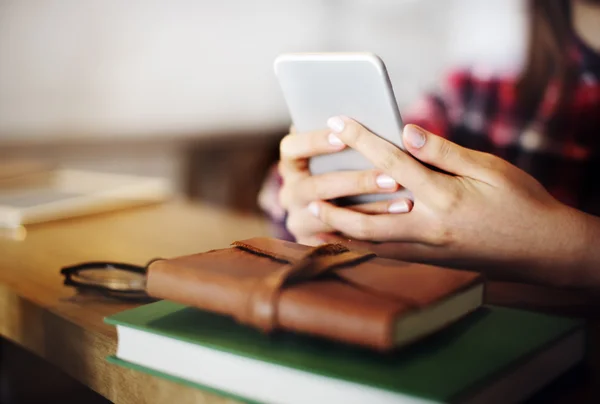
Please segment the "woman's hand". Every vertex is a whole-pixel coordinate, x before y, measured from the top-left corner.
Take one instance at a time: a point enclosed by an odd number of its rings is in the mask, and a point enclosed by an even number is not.
[[[308,210],[311,202],[321,200],[327,200],[361,194],[384,193],[389,193],[397,191],[399,187],[398,183],[391,177],[385,174],[379,169],[364,171],[353,171],[335,172],[314,176],[310,174],[308,162],[309,158],[320,155],[339,152],[347,146],[330,130],[324,130],[299,134],[292,132],[283,139],[280,145],[280,159],[279,170],[283,180],[283,185],[279,195],[280,206],[287,211],[287,228],[299,243],[310,245],[320,244],[320,239],[315,235],[334,231],[332,227],[324,223]],[[388,211],[392,202],[386,204],[380,203],[366,204],[353,207],[351,211],[374,213]],[[408,211],[411,207],[411,200],[398,200],[391,207],[391,211],[399,213]]]
[[[319,235],[322,242],[344,242],[356,248],[367,248],[387,257],[476,268],[506,279],[515,279],[563,285],[581,285],[580,272],[564,269],[576,267],[578,258],[585,254],[585,228],[588,218],[558,202],[531,176],[498,157],[461,147],[412,125],[405,126],[403,138],[407,153],[371,133],[353,120],[338,116],[331,126],[344,144],[357,150],[398,183],[412,191],[415,197],[414,206],[409,213],[397,215],[387,214],[372,215],[341,208],[325,202],[314,202],[308,207],[318,220],[346,237],[324,234]],[[422,163],[437,167],[444,172],[433,171]],[[540,273],[539,268],[551,269]]]

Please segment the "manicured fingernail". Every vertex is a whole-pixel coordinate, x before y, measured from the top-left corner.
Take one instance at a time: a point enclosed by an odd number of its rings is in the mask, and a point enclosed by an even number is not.
[[[389,213],[405,213],[409,211],[409,207],[407,202],[405,201],[398,201],[400,202],[395,202],[389,205],[388,210]]]
[[[344,146],[344,144],[339,137],[334,134],[335,133],[330,133],[328,136],[328,141],[330,145],[337,147]]]
[[[415,126],[411,125],[405,128],[404,139],[414,148],[422,148],[426,142],[426,138],[424,132],[419,128]]]
[[[382,174],[376,177],[376,183],[378,187],[387,189],[394,188],[397,186],[397,182],[391,177],[387,175],[383,174]]]
[[[327,125],[333,132],[338,133],[342,132],[344,130],[345,124],[341,117],[334,117],[328,118]]]
[[[308,209],[314,216],[318,217],[319,215],[319,207],[317,203],[316,202],[312,202],[308,205]]]

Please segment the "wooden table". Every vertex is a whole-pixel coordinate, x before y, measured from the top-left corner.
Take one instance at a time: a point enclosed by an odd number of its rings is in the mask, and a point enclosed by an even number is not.
[[[60,267],[90,260],[111,260],[142,264],[156,256],[169,257],[227,246],[232,240],[267,234],[267,224],[257,217],[235,215],[215,208],[174,203],[165,205],[132,209],[119,212],[32,226],[24,241],[0,239],[0,335],[24,347],[50,362],[112,401],[121,403],[162,402],[166,403],[177,402],[223,403],[227,401],[213,395],[108,364],[104,358],[116,351],[116,334],[114,328],[103,323],[102,318],[134,306],[102,300],[81,300],[76,298],[73,290],[62,285]]]
[[[0,335],[34,353],[114,402],[123,403],[151,402],[156,403],[224,403],[230,400],[202,391],[186,387],[141,373],[108,364],[104,358],[116,351],[116,334],[113,328],[103,323],[103,318],[133,306],[99,299],[82,299],[71,289],[63,286],[59,269],[63,266],[90,260],[113,260],[142,264],[154,257],[172,257],[226,246],[233,240],[268,234],[268,224],[259,217],[238,215],[206,205],[190,205],[183,203],[171,203],[163,205],[139,208],[89,217],[31,226],[24,241],[0,239]],[[599,334],[596,322],[591,329],[590,370],[578,373],[554,384],[542,397],[553,402],[585,402],[593,397],[599,397],[600,375],[597,343]],[[587,311],[591,306],[581,296],[559,292],[549,295],[534,288],[512,285],[494,284],[489,289],[491,298],[498,302],[514,305],[533,304],[553,309],[566,308]]]

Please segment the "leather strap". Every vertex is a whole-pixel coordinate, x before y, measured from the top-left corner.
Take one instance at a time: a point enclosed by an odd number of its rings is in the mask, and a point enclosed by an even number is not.
[[[339,267],[353,265],[363,262],[376,256],[373,252],[355,252],[340,244],[326,244],[313,248],[298,255],[295,250],[287,253],[275,252],[268,250],[261,243],[262,239],[252,239],[250,240],[233,242],[232,246],[257,254],[266,256],[285,263],[280,269],[270,274],[253,285],[248,295],[248,300],[245,310],[237,315],[237,320],[258,328],[268,333],[278,327],[277,311],[279,295],[284,288],[294,284],[309,281],[328,273]]]

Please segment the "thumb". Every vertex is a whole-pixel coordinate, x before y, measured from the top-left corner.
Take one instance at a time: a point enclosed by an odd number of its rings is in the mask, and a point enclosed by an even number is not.
[[[422,162],[451,174],[476,178],[481,176],[481,170],[484,157],[484,153],[462,147],[441,137],[431,133],[416,125],[406,125],[403,131],[403,142],[406,149],[409,153]]]

